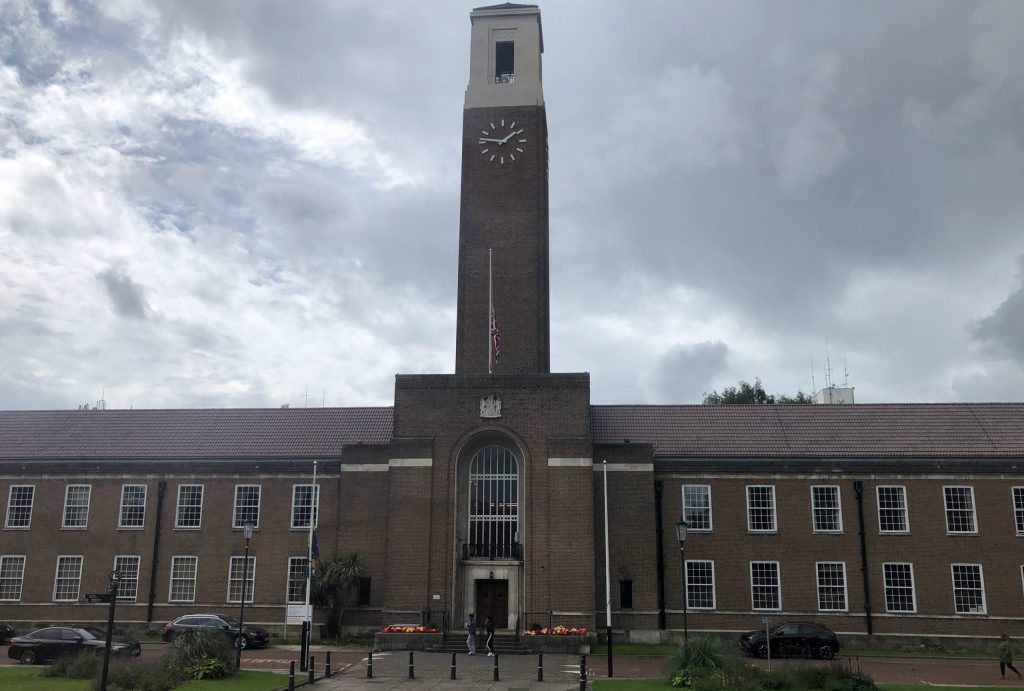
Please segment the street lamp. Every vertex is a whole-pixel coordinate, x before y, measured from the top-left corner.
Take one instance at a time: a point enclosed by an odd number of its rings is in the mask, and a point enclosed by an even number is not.
[[[245,548],[243,564],[243,571],[242,588],[238,632],[235,643],[236,645],[236,669],[240,669],[242,647],[245,640],[243,633],[244,612],[247,587],[249,550],[250,542],[253,534],[254,524],[251,520],[246,520],[243,525],[243,533],[245,541]]]
[[[687,535],[688,523],[682,516],[676,526],[676,531],[681,553],[682,572],[683,582],[683,609],[684,631],[684,643],[688,641],[688,623],[687,619],[688,603],[688,589],[685,553],[685,543]]]

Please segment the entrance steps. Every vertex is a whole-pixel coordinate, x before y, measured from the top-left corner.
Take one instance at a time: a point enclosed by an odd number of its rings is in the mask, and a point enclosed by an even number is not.
[[[530,649],[521,641],[517,640],[514,633],[496,633],[493,642],[496,655],[522,655],[531,654]],[[465,634],[461,636],[456,633],[450,633],[445,636],[443,644],[428,647],[427,652],[467,653],[466,638]],[[477,635],[476,651],[478,656],[487,656],[487,650],[485,645],[486,637]]]

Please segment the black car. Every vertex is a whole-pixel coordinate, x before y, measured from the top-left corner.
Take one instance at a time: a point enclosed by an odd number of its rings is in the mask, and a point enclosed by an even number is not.
[[[11,625],[4,623],[0,623],[0,645],[9,645],[10,639],[15,636],[15,630]]]
[[[244,624],[240,636],[238,621],[229,616],[221,614],[193,614],[179,617],[163,626],[161,638],[168,643],[181,633],[207,627],[211,627],[223,631],[235,646],[243,648],[265,646],[269,640],[269,631],[263,628]]]
[[[827,660],[832,659],[840,648],[839,642],[835,633],[821,624],[810,622],[783,622],[770,629],[770,639],[766,641],[765,630],[750,631],[741,636],[740,644],[744,651],[752,656],[764,658],[769,655],[769,643],[771,657],[815,657]]]
[[[105,648],[105,636],[98,636],[84,628],[70,627],[48,627],[28,634],[15,636],[12,640],[8,652],[8,656],[25,664],[35,664],[56,659],[66,655],[91,654],[102,654]],[[137,656],[141,654],[141,646],[136,642],[121,640],[112,640],[111,654]]]

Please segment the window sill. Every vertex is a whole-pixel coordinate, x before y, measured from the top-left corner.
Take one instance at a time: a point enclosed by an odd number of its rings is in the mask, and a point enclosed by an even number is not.
[[[182,527],[176,526],[172,529],[175,531],[190,532],[197,532],[201,530],[201,526],[193,527]]]
[[[844,535],[846,531],[842,530],[812,530],[812,533],[816,535]]]
[[[946,531],[947,536],[956,537],[961,537],[965,536],[970,537],[977,537],[981,535],[978,531],[964,532]]]
[[[84,531],[89,528],[86,526],[75,527],[69,526],[62,526],[60,530],[73,531]]]
[[[910,536],[910,531],[908,530],[906,531],[880,531],[879,534],[881,536]]]
[[[118,526],[117,530],[122,531],[145,531],[145,526],[136,527],[132,527]]]
[[[4,530],[9,531],[27,531],[31,529],[31,526],[5,526]]]

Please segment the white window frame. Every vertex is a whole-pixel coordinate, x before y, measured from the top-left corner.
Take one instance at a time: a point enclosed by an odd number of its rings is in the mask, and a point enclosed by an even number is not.
[[[768,560],[759,560],[749,562],[749,579],[752,609],[755,611],[781,611],[782,607],[781,588],[781,571],[780,562]],[[754,569],[754,564],[769,564],[774,565],[776,580],[775,588],[778,605],[777,607],[757,607],[755,594]],[[771,587],[769,586],[757,586],[760,587]]]
[[[884,562],[882,565],[883,596],[887,612],[897,614],[911,614],[917,612],[916,588],[916,581],[914,573],[914,565],[910,562]],[[889,606],[889,599],[887,596],[890,588],[897,589],[901,589],[905,587],[897,585],[890,586],[886,578],[886,566],[909,566],[911,609],[907,610],[899,609],[891,609]]]
[[[684,484],[681,489],[682,505],[683,510],[682,514],[687,522],[689,532],[713,532],[713,515],[711,486],[708,484]],[[687,488],[702,488],[706,495],[707,503],[707,507],[701,506],[689,507],[686,500]],[[707,517],[707,527],[695,527],[694,521],[691,520],[689,516],[693,513],[706,511]]]
[[[829,561],[820,561],[815,563],[816,587],[818,606],[818,611],[825,612],[845,612],[849,611],[849,597],[847,575],[845,562]],[[841,570],[842,582],[841,586],[843,603],[842,608],[830,608],[822,606],[822,595],[824,589],[841,587],[833,584],[823,584],[821,580],[822,573],[819,569],[823,566],[839,566]]]
[[[127,483],[122,485],[120,507],[118,521],[118,528],[128,530],[142,530],[145,526],[145,516],[148,493],[148,488],[146,484],[132,483]],[[129,525],[125,523],[126,513],[126,509],[134,509],[139,507],[139,504],[126,504],[126,496],[131,489],[137,489],[142,488],[141,503],[141,515],[138,525]]]
[[[137,555],[115,555],[113,569],[121,572],[122,578],[118,584],[118,591],[117,602],[133,602],[137,601],[139,580],[141,572],[141,557]],[[134,560],[134,578],[130,578],[130,571],[125,570],[126,563],[130,564]],[[135,585],[129,595],[125,589],[126,585]]]
[[[240,569],[235,577],[236,561],[244,568],[246,556],[233,556],[229,558],[229,565],[227,583],[227,597],[226,602],[230,604],[240,604],[242,594],[246,595],[246,604],[251,604],[254,600],[256,561],[255,555],[248,556],[249,566],[247,572]],[[242,582],[242,585],[238,586],[240,590],[238,598],[232,598],[232,592],[235,582]],[[243,585],[248,582],[248,586]]]
[[[320,490],[319,484],[314,485],[309,483],[293,485],[292,494],[292,500],[290,528],[293,530],[307,530],[311,527],[309,523],[303,524],[296,522],[296,513],[297,509],[310,510],[310,517],[313,527],[318,526]],[[300,489],[305,489],[307,488],[314,488],[311,508],[305,505],[299,506],[297,502]]]
[[[305,604],[305,599],[304,592],[307,579],[306,576],[308,569],[308,557],[305,555],[289,557],[286,584],[286,604]],[[297,600],[292,599],[291,586],[293,580],[293,563],[298,562],[303,564],[302,571],[301,586],[302,595],[301,599]]]
[[[30,530],[31,524],[35,493],[35,484],[14,484],[9,487],[9,491],[6,516],[5,521],[5,529],[10,530]],[[26,508],[23,504],[14,505],[14,494],[16,489],[22,490],[27,488],[31,490],[31,495],[27,504],[27,519],[24,525],[12,525],[11,518],[15,509],[22,509]]]
[[[839,485],[813,485],[810,487],[811,501],[812,525],[812,532],[824,534],[840,534],[844,532],[844,528],[841,499],[841,489]],[[835,507],[818,507],[815,502],[816,498],[815,489],[827,489],[834,490],[835,496]],[[818,512],[832,511],[835,511],[837,528],[818,528]]]
[[[4,597],[2,588],[0,588],[0,602],[20,602],[22,594],[25,571],[27,560],[25,555],[0,555],[0,586],[6,581],[10,581],[12,589],[16,582],[16,597]],[[8,559],[15,564],[20,559],[20,575],[5,575],[5,568],[8,568]]]
[[[194,555],[175,555],[171,557],[171,565],[169,583],[168,602],[175,602],[190,603],[195,602],[198,576],[198,557]],[[181,598],[175,599],[174,594],[176,581],[180,583],[184,583],[191,582],[191,597],[187,599]],[[191,577],[176,576],[176,568],[179,561],[183,563],[191,562],[193,566]]]
[[[1024,536],[1024,486],[1016,486],[1011,488],[1011,495],[1013,500],[1015,531],[1017,536]]]
[[[756,533],[769,534],[778,532],[778,523],[776,493],[774,485],[747,485],[745,492],[746,496],[747,518],[747,528],[749,533]],[[753,507],[751,504],[751,490],[769,488],[770,490],[770,502],[771,528],[756,528],[752,527],[752,511],[756,510],[761,511],[766,509],[763,507]]]
[[[978,534],[978,529],[977,508],[973,486],[963,485],[943,486],[944,513],[947,535],[974,535]],[[968,490],[968,495],[970,503],[970,508],[951,508],[949,503],[950,497],[948,493],[949,490],[964,490]],[[969,513],[972,529],[968,530],[954,530],[951,519],[954,512],[962,512]]]
[[[905,485],[878,485],[876,488],[876,503],[878,518],[879,534],[910,534],[909,513],[909,501],[907,491]],[[881,502],[881,489],[900,489],[903,503],[902,509],[885,508],[886,511],[901,511],[904,525],[904,529],[893,530],[883,528],[882,516],[883,508]]]
[[[685,595],[688,609],[703,611],[709,611],[717,609],[717,597],[715,573],[715,565],[713,560],[686,560],[687,571],[686,580],[686,591]],[[699,606],[691,603],[690,597],[690,588],[693,584],[690,574],[689,567],[690,564],[705,564],[710,565],[710,570],[711,606],[707,607]],[[707,584],[699,584],[703,586]]]
[[[205,494],[205,489],[203,484],[199,483],[187,483],[178,485],[178,489],[176,505],[175,526],[175,530],[199,530],[202,526],[203,505]],[[183,497],[182,490],[186,488],[195,488],[199,487],[198,498],[198,519],[195,525],[181,525],[183,507],[182,500]],[[191,509],[195,508],[193,504],[189,504],[183,508]]]
[[[262,488],[260,484],[243,483],[235,485],[233,519],[232,525],[234,529],[243,529],[246,518],[240,515],[240,508],[252,508],[250,507],[239,507],[239,493],[242,488],[256,488],[256,498],[255,509],[256,519],[253,523],[254,529],[259,528],[259,523],[261,510]]]
[[[65,496],[62,523],[62,529],[79,530],[84,530],[88,528],[88,524],[91,500],[91,484],[76,484],[67,484],[65,488]],[[84,522],[80,525],[69,525],[68,522],[69,515],[68,510],[72,508],[78,509],[84,507]],[[69,505],[69,501],[72,488],[82,488],[86,488],[84,504]]]
[[[951,575],[953,587],[954,609],[955,614],[962,615],[982,615],[987,614],[987,601],[984,580],[983,567],[981,564],[963,563],[953,563],[951,566]],[[963,567],[976,568],[978,577],[981,600],[980,611],[959,611],[957,603],[956,567]],[[959,588],[959,590],[969,590],[966,588]]]
[[[52,602],[76,602],[79,600],[81,591],[81,581],[84,568],[84,559],[82,555],[58,555],[56,562],[53,589]],[[73,578],[67,576],[61,577],[61,564],[62,560],[77,560],[77,576]],[[58,599],[58,587],[62,580],[75,583],[74,597],[65,597]]]

